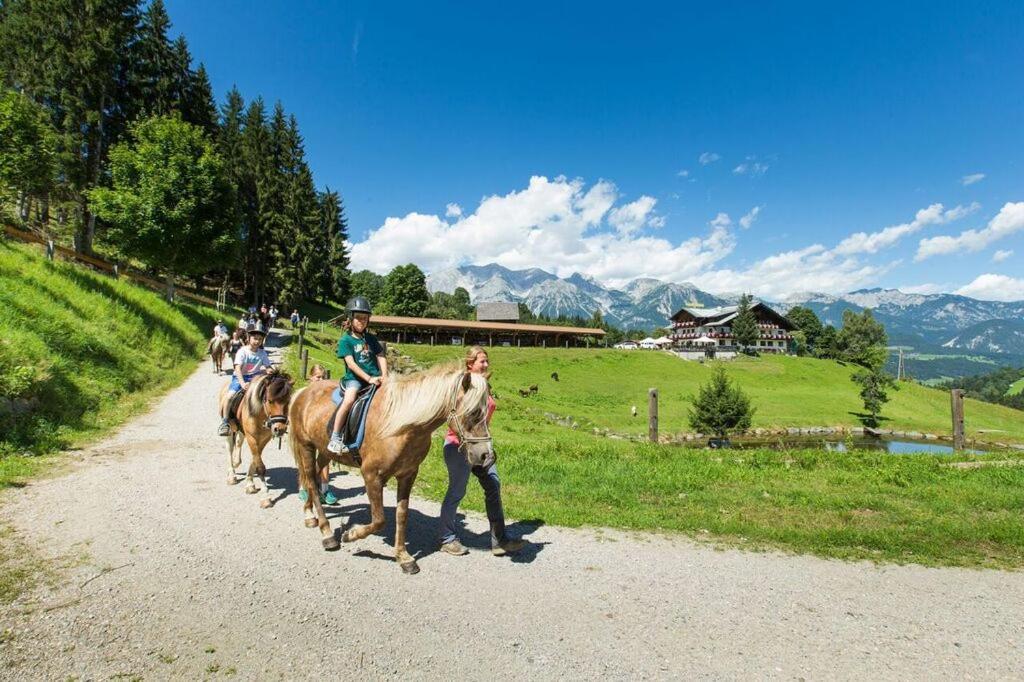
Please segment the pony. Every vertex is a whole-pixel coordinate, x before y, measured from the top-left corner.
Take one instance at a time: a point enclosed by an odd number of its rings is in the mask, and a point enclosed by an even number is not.
[[[222,364],[224,358],[230,356],[229,352],[231,337],[224,335],[216,335],[210,339],[206,349],[211,358],[214,373],[218,374],[223,372]]]
[[[248,444],[252,459],[245,480],[247,494],[255,494],[260,491],[253,481],[254,474],[258,478],[264,489],[264,497],[260,504],[263,509],[274,505],[266,479],[266,467],[262,459],[262,451],[273,437],[282,437],[287,433],[288,421],[288,408],[292,395],[293,381],[290,376],[274,367],[266,374],[254,378],[234,414],[230,432],[226,439],[229,457],[229,467],[228,486],[238,483],[235,470],[241,463],[241,454],[243,441]],[[222,405],[229,385],[225,384],[219,392]]]
[[[327,451],[327,425],[336,410],[331,395],[338,385],[337,381],[317,381],[298,391],[293,398],[289,414],[291,429],[290,440],[301,486],[308,493],[304,509],[306,527],[319,527],[324,550],[336,550],[341,546],[325,515],[316,489],[317,472],[331,460],[360,468],[371,509],[371,523],[351,527],[342,534],[342,542],[354,542],[380,530],[384,524],[383,489],[390,478],[397,480],[397,500],[394,557],[404,573],[413,575],[419,571],[418,563],[407,551],[405,542],[410,494],[420,466],[430,449],[431,434],[446,422],[459,437],[463,454],[471,466],[491,466],[495,455],[486,419],[488,384],[484,375],[468,373],[462,366],[442,365],[407,375],[389,375],[377,391],[366,417],[364,445],[360,448],[361,462],[357,465],[350,453],[332,454]]]

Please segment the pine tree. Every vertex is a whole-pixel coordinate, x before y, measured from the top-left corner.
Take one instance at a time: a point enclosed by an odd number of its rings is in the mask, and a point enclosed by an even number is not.
[[[244,242],[245,290],[248,300],[255,302],[263,299],[264,280],[267,270],[269,247],[266,231],[261,221],[261,184],[265,184],[265,176],[269,175],[271,168],[271,147],[263,100],[257,96],[250,104],[246,112],[241,140],[242,161],[239,168],[241,176],[237,192],[241,215]]]
[[[732,333],[736,342],[744,352],[755,345],[760,336],[756,318],[751,308],[751,297],[745,293],[740,299],[737,309],[737,314],[732,323]]]
[[[191,78],[186,91],[186,97],[182,107],[183,119],[201,128],[213,139],[218,134],[218,119],[216,105],[208,75],[203,64],[200,64],[195,72],[191,74]]]
[[[316,294],[323,303],[334,301],[344,303],[349,296],[351,289],[349,267],[349,256],[345,243],[347,239],[347,224],[342,201],[338,193],[326,189],[320,195],[320,230],[326,246],[326,262],[317,272],[321,273]]]
[[[7,0],[0,4],[0,69],[6,84],[46,107],[57,135],[56,157],[59,183],[54,194],[63,200],[57,207],[58,225],[68,223],[74,228],[76,249],[91,252],[96,220],[89,210],[85,191],[97,185],[103,172],[109,147],[123,135],[131,100],[126,87],[130,46],[134,38],[138,17],[136,0],[99,0],[87,3],[58,0]]]
[[[153,0],[142,14],[138,29],[138,39],[133,46],[132,73],[133,94],[136,98],[139,111],[144,115],[166,115],[178,109],[182,90],[181,60],[187,55],[187,46],[183,43],[178,47],[172,44],[168,36],[171,25],[163,0]],[[183,47],[186,54],[179,52]],[[183,68],[188,68],[187,62]]]
[[[712,434],[719,438],[724,438],[732,431],[749,429],[755,409],[750,405],[749,399],[739,386],[734,386],[727,376],[725,369],[721,364],[714,368],[710,382],[700,387],[698,396],[689,412],[689,423],[692,428],[701,433]]]

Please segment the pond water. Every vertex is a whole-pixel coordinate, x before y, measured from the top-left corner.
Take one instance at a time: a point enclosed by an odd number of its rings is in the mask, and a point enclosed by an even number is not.
[[[951,444],[928,441],[890,440],[882,438],[863,438],[839,439],[796,439],[768,441],[732,441],[729,446],[733,449],[753,449],[757,448],[780,449],[824,449],[837,452],[846,452],[852,450],[876,450],[896,454],[940,454],[951,455],[955,452]],[[962,454],[982,454],[990,450],[976,446],[962,450]]]

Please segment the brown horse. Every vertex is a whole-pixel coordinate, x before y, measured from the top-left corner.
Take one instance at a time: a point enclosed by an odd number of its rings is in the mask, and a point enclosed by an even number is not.
[[[207,353],[210,355],[213,366],[214,374],[223,372],[222,364],[224,359],[230,355],[229,351],[231,338],[228,336],[217,335],[210,339],[207,346]],[[229,358],[229,364],[232,359]]]
[[[251,460],[245,480],[247,494],[256,494],[259,490],[252,479],[255,474],[264,488],[264,497],[260,504],[263,509],[274,506],[266,479],[266,467],[262,459],[262,452],[272,438],[284,436],[287,432],[289,403],[291,399],[293,382],[289,375],[275,369],[252,380],[244,398],[240,402],[234,415],[227,441],[230,467],[227,483],[233,486],[237,481],[235,470],[241,463],[242,440],[247,443],[251,454]],[[220,400],[223,407],[228,383],[220,391]]]
[[[429,451],[432,432],[447,422],[460,438],[463,453],[471,465],[489,466],[495,457],[486,421],[488,385],[483,375],[467,373],[463,368],[449,365],[401,376],[390,375],[375,395],[366,419],[365,440],[360,450],[362,474],[371,509],[371,523],[354,526],[343,533],[342,541],[349,542],[361,539],[380,530],[384,524],[383,488],[391,477],[397,479],[397,500],[395,542],[395,559],[406,573],[418,573],[418,565],[405,546],[409,499],[419,467]],[[307,527],[320,527],[324,549],[337,550],[339,544],[324,513],[316,487],[318,471],[331,459],[355,467],[351,454],[333,455],[327,451],[327,424],[336,409],[330,395],[339,384],[331,381],[318,381],[297,392],[290,407],[291,443],[301,486],[308,493],[304,509]]]

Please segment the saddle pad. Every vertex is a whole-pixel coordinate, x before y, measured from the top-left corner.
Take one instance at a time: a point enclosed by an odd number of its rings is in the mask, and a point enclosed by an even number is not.
[[[345,426],[342,433],[344,442],[349,449],[357,449],[362,443],[362,430],[364,420],[377,387],[372,384],[360,389],[355,402],[348,413]],[[332,399],[336,406],[327,425],[328,436],[332,434],[334,421],[343,398],[340,387],[332,393]]]

